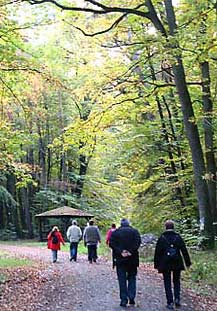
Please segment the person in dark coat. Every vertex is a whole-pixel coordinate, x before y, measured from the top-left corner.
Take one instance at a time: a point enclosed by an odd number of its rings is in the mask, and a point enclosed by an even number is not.
[[[139,232],[135,228],[131,227],[129,221],[125,218],[121,220],[121,225],[119,228],[112,232],[110,239],[109,245],[112,249],[116,268],[119,285],[120,299],[120,306],[125,307],[126,308],[128,301],[130,305],[135,305],[136,287],[136,282],[137,268],[139,265],[139,255],[138,250],[141,243],[141,238]]]
[[[166,220],[165,227],[166,231],[162,233],[157,242],[155,250],[154,261],[154,268],[158,270],[158,272],[163,274],[164,284],[167,302],[167,308],[173,310],[174,308],[174,301],[176,307],[180,307],[180,281],[181,271],[185,269],[183,258],[185,262],[186,267],[190,267],[191,263],[188,251],[186,247],[185,243],[180,235],[174,231],[174,222],[171,220]],[[171,275],[173,276],[174,298],[173,297],[171,279]],[[171,255],[173,251],[174,255]]]

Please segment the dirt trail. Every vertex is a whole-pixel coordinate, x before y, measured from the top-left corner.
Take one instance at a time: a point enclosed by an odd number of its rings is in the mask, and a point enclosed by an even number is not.
[[[12,291],[6,298],[3,294],[0,300],[0,310],[3,311],[59,311],[121,311],[125,310],[119,306],[119,296],[117,279],[115,270],[112,270],[110,262],[106,262],[103,258],[99,258],[98,264],[88,264],[86,256],[79,255],[77,262],[70,262],[68,253],[58,252],[58,262],[55,264],[50,263],[51,259],[50,251],[45,248],[44,249],[31,247],[0,245],[0,248],[18,256],[30,258],[39,262],[40,271],[40,275],[43,279],[41,283],[38,278],[39,285],[36,291],[33,283],[29,288],[29,293],[17,291],[17,293]],[[138,270],[136,307],[127,307],[126,310],[145,311],[166,311],[165,304],[166,303],[161,276],[142,266]],[[194,305],[187,291],[183,291],[182,296],[182,306],[179,310],[184,311],[207,310],[205,309],[197,309]],[[25,300],[28,295],[30,300]],[[17,305],[14,309],[13,303]],[[14,300],[13,295],[17,301]]]

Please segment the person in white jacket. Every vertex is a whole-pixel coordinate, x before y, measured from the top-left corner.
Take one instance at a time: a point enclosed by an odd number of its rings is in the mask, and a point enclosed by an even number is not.
[[[76,220],[72,220],[72,225],[68,228],[67,233],[67,237],[70,242],[70,261],[74,260],[76,263],[77,259],[77,254],[78,244],[79,242],[82,238],[82,232],[80,228],[77,224],[77,222]]]

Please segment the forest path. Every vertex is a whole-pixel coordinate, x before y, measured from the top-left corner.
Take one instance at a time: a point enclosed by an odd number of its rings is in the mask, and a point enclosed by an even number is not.
[[[20,270],[26,276],[21,283],[19,280],[19,286],[14,287],[13,282],[7,284],[7,288],[0,298],[0,310],[3,311],[59,311],[121,311],[125,310],[119,306],[119,295],[118,284],[115,270],[112,269],[111,263],[100,257],[97,264],[87,263],[87,256],[82,255],[78,255],[78,262],[69,262],[69,254],[62,252],[58,252],[58,262],[54,264],[50,262],[51,260],[51,252],[45,248],[40,248],[21,246],[1,245],[0,248],[18,257],[30,258],[38,263],[36,267],[33,266],[27,269],[27,273]],[[141,265],[138,272],[137,283],[136,307],[127,307],[126,310],[145,311],[166,311],[165,304],[165,297],[161,275],[157,274],[150,265]],[[201,308],[198,303],[197,307],[193,305],[193,300],[188,291],[183,290],[182,295],[182,307],[178,309],[181,311],[196,311],[209,310]],[[28,269],[35,268],[35,274],[31,275]],[[27,284],[28,275],[30,276]]]

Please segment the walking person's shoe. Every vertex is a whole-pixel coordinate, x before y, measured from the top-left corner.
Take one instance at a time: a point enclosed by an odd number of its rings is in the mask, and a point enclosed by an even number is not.
[[[134,299],[130,299],[129,302],[130,305],[135,305],[135,300]]]
[[[175,305],[177,308],[181,307],[181,304],[179,299],[175,299]]]
[[[125,308],[126,307],[127,307],[128,300],[122,300],[121,299],[120,306]]]
[[[170,304],[167,304],[166,308],[172,310],[174,310],[174,306],[173,303],[168,303]]]

